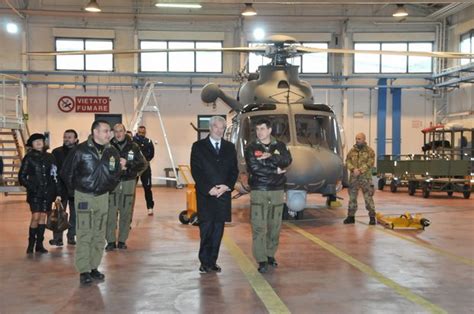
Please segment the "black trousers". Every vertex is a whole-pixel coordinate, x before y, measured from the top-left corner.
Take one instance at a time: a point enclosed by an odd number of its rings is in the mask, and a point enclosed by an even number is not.
[[[151,169],[149,165],[148,168],[144,171],[140,177],[141,182],[144,190],[147,209],[154,208],[154,203],[152,191],[151,192],[152,181],[151,176],[152,178]]]
[[[76,234],[76,214],[74,202],[74,197],[70,197],[66,199],[64,199],[61,201],[64,208],[66,209],[68,204],[69,204],[69,218],[70,228],[68,229],[67,236],[68,239],[73,240]],[[58,240],[63,240],[63,232],[53,232],[53,239]]]
[[[199,259],[202,265],[209,267],[215,265],[218,258],[220,246],[224,231],[224,222],[204,221],[199,222],[200,235],[200,239]]]

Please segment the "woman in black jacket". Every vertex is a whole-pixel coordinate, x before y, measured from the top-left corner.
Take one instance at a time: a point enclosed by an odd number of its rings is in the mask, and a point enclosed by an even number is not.
[[[27,254],[32,254],[34,248],[36,252],[45,253],[49,252],[43,246],[46,216],[48,212],[51,211],[52,202],[59,198],[61,188],[59,183],[56,162],[52,154],[46,152],[45,141],[44,135],[37,133],[33,133],[29,138],[26,145],[31,148],[22,161],[19,176],[20,184],[26,187],[27,191],[27,202],[29,203],[32,214],[29,232]]]

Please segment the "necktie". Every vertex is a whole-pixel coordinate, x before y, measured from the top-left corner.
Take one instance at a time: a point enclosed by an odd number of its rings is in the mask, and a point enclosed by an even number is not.
[[[219,153],[219,142],[215,142],[215,150],[218,155]]]

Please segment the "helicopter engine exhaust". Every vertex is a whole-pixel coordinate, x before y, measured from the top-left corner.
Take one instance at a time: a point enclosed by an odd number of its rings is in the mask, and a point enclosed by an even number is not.
[[[243,106],[240,102],[224,93],[219,87],[219,86],[213,83],[207,83],[203,88],[201,92],[201,100],[206,103],[214,103],[219,97],[223,101],[236,112],[240,112],[243,108]]]

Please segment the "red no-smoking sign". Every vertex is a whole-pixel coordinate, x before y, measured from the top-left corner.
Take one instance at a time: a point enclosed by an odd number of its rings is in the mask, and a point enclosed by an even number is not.
[[[70,112],[74,109],[75,103],[73,98],[68,96],[62,96],[58,101],[58,107],[61,111],[66,113]]]

